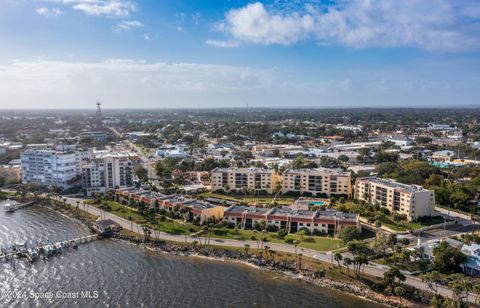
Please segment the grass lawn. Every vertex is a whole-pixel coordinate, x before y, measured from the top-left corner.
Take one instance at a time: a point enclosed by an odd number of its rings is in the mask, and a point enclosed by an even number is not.
[[[200,231],[201,227],[189,223],[185,224],[167,218],[166,221],[155,224],[148,221],[136,210],[121,204],[115,201],[103,201],[104,204],[108,204],[112,209],[108,212],[126,219],[130,217],[133,222],[144,225],[156,230],[173,234],[191,234]],[[297,246],[322,251],[328,251],[337,249],[345,246],[339,239],[316,236],[303,236],[303,240],[299,235],[289,234],[283,239],[279,238],[277,233],[269,232],[257,232],[256,235],[260,244],[261,239],[266,238],[266,242],[282,243],[291,244],[296,240],[301,241]],[[210,237],[217,238],[243,240],[250,240],[255,233],[251,230],[239,230],[224,228],[214,230]],[[100,208],[100,205],[94,204],[90,201],[88,203]]]
[[[300,236],[293,234],[288,234],[284,239],[280,239],[276,233],[268,232],[267,233],[259,232],[255,234],[261,246],[261,241],[264,237],[266,239],[265,246],[268,242],[289,244],[293,245],[294,240],[298,240],[301,242],[297,246],[320,251],[328,251],[337,249],[345,246],[340,239],[315,236],[303,236],[303,240],[301,240]],[[251,240],[251,238],[255,233],[251,230],[217,229],[213,231],[212,237],[219,238],[243,240]]]
[[[129,220],[129,216],[133,222],[143,225],[146,225],[151,228],[160,231],[168,233],[179,234],[188,234],[193,233],[201,229],[199,227],[191,224],[187,224],[184,226],[182,224],[172,220],[167,219],[166,221],[162,222],[159,221],[158,224],[154,224],[145,220],[145,218],[134,209],[123,205],[115,201],[103,201],[101,202],[107,204],[112,208],[108,212],[125,219]],[[94,206],[100,208],[99,204],[94,204],[91,202],[88,203]]]
[[[229,195],[217,193],[206,192],[199,195],[209,198],[210,197],[232,201],[236,201],[249,203],[272,203],[274,196],[272,195],[262,195],[258,196],[249,194],[245,195],[231,194]],[[276,200],[277,203],[281,205],[290,205],[299,197],[289,196],[279,196]]]
[[[382,224],[394,230],[401,231],[405,231],[409,229],[410,229],[414,230],[444,222],[444,219],[441,217],[433,217],[429,220],[421,222],[395,222],[392,215],[388,215],[390,216],[384,216],[381,221],[382,221]]]

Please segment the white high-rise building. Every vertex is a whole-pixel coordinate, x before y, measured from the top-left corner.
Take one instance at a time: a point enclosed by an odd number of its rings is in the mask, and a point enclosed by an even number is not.
[[[57,187],[63,189],[67,189],[72,187],[80,173],[81,161],[81,157],[80,152],[63,152],[51,150],[27,150],[21,154],[22,180],[23,183],[35,183],[53,187]]]
[[[132,173],[133,165],[131,159],[126,155],[119,155],[115,153],[111,153],[111,155],[106,154],[104,155],[100,155],[82,166],[82,185],[87,195],[89,196],[96,192],[99,193],[104,193],[110,189],[115,189],[131,187],[133,184]]]

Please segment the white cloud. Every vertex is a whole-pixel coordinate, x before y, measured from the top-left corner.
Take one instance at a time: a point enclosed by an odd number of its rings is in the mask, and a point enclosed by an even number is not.
[[[139,21],[135,20],[131,20],[129,21],[122,21],[115,26],[114,25],[114,30],[118,32],[124,30],[130,30],[134,28],[143,28],[145,25]]]
[[[37,14],[44,16],[57,16],[63,13],[62,12],[59,8],[52,8],[50,9],[46,7],[42,7],[35,10]]]
[[[81,11],[89,15],[101,16],[105,16],[126,17],[136,10],[136,2],[131,0],[42,0],[46,2],[51,2],[60,3],[71,6],[75,10]]]
[[[414,47],[435,51],[480,51],[480,2],[473,0],[458,1],[454,0],[410,0],[406,1],[384,0],[373,1],[369,0],[338,0],[333,4],[326,4],[322,1],[303,3],[294,2],[283,5],[266,6],[259,2],[237,9],[232,9],[225,14],[225,20],[217,24],[217,30],[225,31],[236,39],[257,44],[270,45],[274,44],[289,45],[311,38],[323,45],[335,44],[357,48],[370,47]]]
[[[400,68],[396,70],[354,70],[334,69],[311,72],[292,72],[275,69],[258,69],[234,66],[187,63],[152,63],[122,59],[112,59],[100,62],[68,62],[41,60],[35,61],[17,61],[7,65],[0,65],[0,109],[11,108],[86,108],[98,100],[111,108],[130,108],[151,107],[174,108],[231,107],[244,106],[247,101],[251,106],[282,107],[304,107],[375,106],[390,107],[395,106],[448,105],[453,108],[457,104],[477,104],[480,93],[478,74],[470,68],[480,66],[479,61],[446,61],[431,63],[411,63],[412,67]]]
[[[226,40],[228,41],[216,40],[206,40],[205,43],[212,46],[224,48],[232,48],[237,47],[240,45],[238,41]]]
[[[92,101],[109,101],[113,107],[135,107],[142,106],[172,107],[198,106],[201,101],[211,105],[220,102],[227,105],[233,97],[244,97],[240,94],[253,96],[258,90],[270,86],[276,72],[269,70],[260,70],[244,67],[203,64],[179,63],[146,63],[142,61],[112,59],[107,61],[91,63],[48,61],[24,62],[17,61],[9,65],[0,66],[0,108],[26,108],[34,106],[40,107],[85,106]]]
[[[148,34],[144,34],[143,37],[145,40],[150,41],[151,39],[150,35]]]

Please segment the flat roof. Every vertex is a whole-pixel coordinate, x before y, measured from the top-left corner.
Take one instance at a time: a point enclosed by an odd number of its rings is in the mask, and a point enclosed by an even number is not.
[[[398,182],[395,181],[391,179],[384,179],[376,177],[368,177],[366,178],[361,178],[357,180],[362,181],[366,181],[378,184],[387,186],[393,188],[399,188],[409,192],[428,191],[421,186],[419,185],[411,185]]]
[[[320,167],[318,168],[313,168],[309,169],[305,168],[301,169],[290,169],[284,172],[284,174],[303,173],[315,173],[320,172],[329,174],[334,175],[349,176],[351,172],[345,171],[341,169],[335,168],[337,169],[324,168]]]
[[[211,171],[213,172],[229,172],[244,173],[248,172],[263,173],[267,173],[269,174],[274,172],[274,170],[273,169],[257,168],[216,168]]]

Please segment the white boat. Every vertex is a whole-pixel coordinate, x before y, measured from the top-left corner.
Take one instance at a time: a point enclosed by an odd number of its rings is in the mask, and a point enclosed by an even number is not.
[[[16,206],[12,204],[8,203],[7,203],[5,204],[4,205],[4,211],[7,212],[14,212],[16,210]]]

